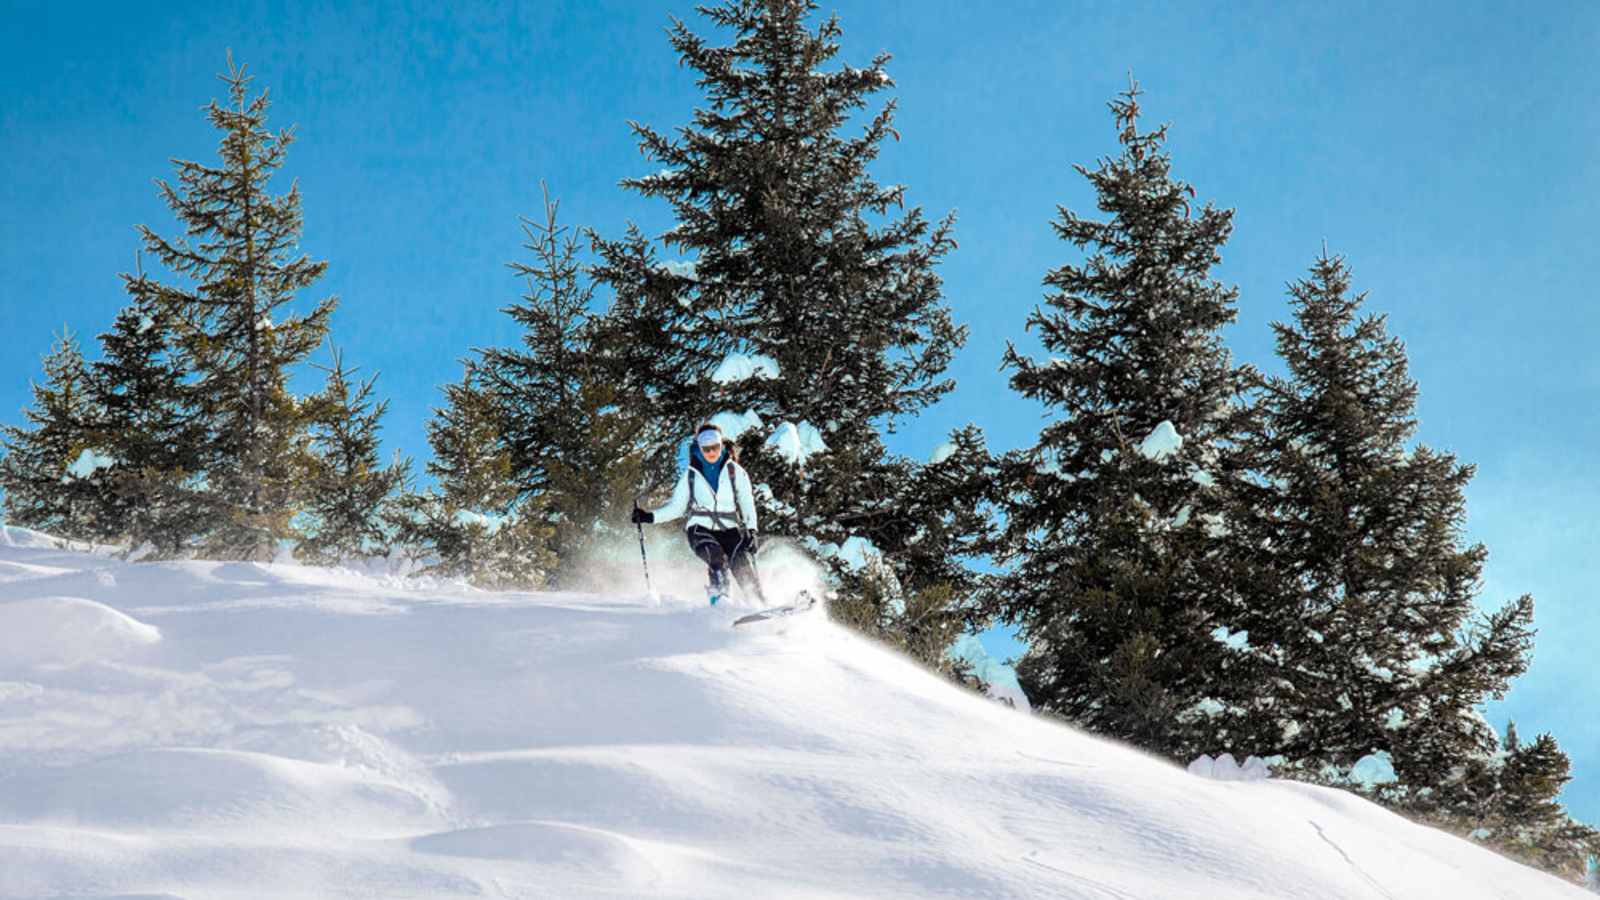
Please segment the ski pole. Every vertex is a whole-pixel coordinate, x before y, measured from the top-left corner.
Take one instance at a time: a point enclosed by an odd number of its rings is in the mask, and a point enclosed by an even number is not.
[[[647,592],[651,597],[655,597],[648,570],[648,564],[642,527],[642,523],[635,522],[638,534],[642,565],[647,588]],[[636,497],[634,500],[634,510],[639,509]]]

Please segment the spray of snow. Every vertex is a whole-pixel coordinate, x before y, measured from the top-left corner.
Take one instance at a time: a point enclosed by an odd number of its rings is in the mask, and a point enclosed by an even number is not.
[[[934,448],[929,458],[929,465],[938,465],[949,459],[955,452],[957,448],[953,442],[945,441]]]

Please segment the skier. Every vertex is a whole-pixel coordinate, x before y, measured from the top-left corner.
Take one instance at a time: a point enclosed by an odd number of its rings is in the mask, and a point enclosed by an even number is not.
[[[678,479],[672,496],[659,510],[634,509],[631,520],[636,524],[668,522],[687,515],[685,534],[694,553],[708,565],[708,596],[713,605],[728,594],[730,571],[743,589],[766,605],[766,600],[751,560],[758,550],[757,518],[752,487],[748,474],[736,461],[719,425],[708,423],[701,425],[690,443],[688,464],[684,476]]]

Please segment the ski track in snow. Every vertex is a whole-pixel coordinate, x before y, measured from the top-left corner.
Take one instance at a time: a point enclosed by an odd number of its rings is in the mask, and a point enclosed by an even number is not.
[[[670,558],[652,569],[669,599],[650,599],[631,586],[612,595],[492,593],[444,582],[286,565],[196,562],[136,564],[57,547],[48,538],[10,527],[0,554],[0,898],[636,898],[1010,897],[1097,900],[1200,897],[1317,900],[1586,897],[1581,890],[1336,791],[1282,782],[1219,782],[971,694],[828,622],[821,611],[736,630],[729,626],[749,605],[701,606],[693,582],[675,583]],[[614,584],[633,585],[629,559],[621,559]]]
[[[1393,896],[1377,880],[1373,878],[1353,859],[1349,855],[1342,847],[1328,836],[1322,826],[1313,820],[1308,820],[1309,824],[1315,829],[1319,837],[1337,852],[1350,866],[1354,870],[1366,880],[1384,897],[1394,900]]]

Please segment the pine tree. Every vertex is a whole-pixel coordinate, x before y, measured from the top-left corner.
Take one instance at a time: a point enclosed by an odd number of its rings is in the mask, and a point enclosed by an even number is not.
[[[597,547],[626,516],[642,475],[642,419],[622,402],[622,392],[612,383],[591,308],[594,285],[585,279],[576,232],[558,223],[558,205],[545,191],[543,220],[523,220],[526,248],[534,255],[533,265],[515,261],[510,266],[529,286],[521,301],[503,310],[523,329],[521,348],[490,348],[480,352],[479,372],[495,408],[509,462],[509,475],[522,502],[536,497],[551,530],[550,550],[559,562],[552,586],[578,587]]]
[[[1266,673],[1256,690],[1258,719],[1274,729],[1260,734],[1265,752],[1282,754],[1304,773],[1345,772],[1368,753],[1389,753],[1399,780],[1383,790],[1383,799],[1422,812],[1469,814],[1485,795],[1467,760],[1492,756],[1497,740],[1477,709],[1487,698],[1500,698],[1526,666],[1531,648],[1532,599],[1525,596],[1480,619],[1474,614],[1486,550],[1463,542],[1464,490],[1474,471],[1451,456],[1413,442],[1417,385],[1409,378],[1403,344],[1387,333],[1383,317],[1360,314],[1366,295],[1351,295],[1348,270],[1342,260],[1322,255],[1307,278],[1291,286],[1295,321],[1274,325],[1289,377],[1266,379],[1256,430],[1242,443],[1251,481],[1235,484],[1239,502],[1230,519],[1237,532],[1236,548],[1247,548],[1240,627]]]
[[[1037,362],[1009,346],[1004,358],[1014,390],[1045,405],[1053,414],[1033,448],[1007,456],[997,483],[1006,521],[997,556],[1007,569],[992,585],[990,609],[1018,625],[1028,648],[1017,675],[1034,706],[1091,729],[1180,759],[1230,746],[1241,716],[1222,705],[1231,682],[1246,678],[1238,652],[1214,633],[1229,625],[1231,609],[1215,538],[1221,504],[1214,475],[1244,407],[1237,403],[1250,373],[1232,365],[1219,330],[1234,319],[1236,292],[1209,277],[1231,230],[1232,212],[1193,205],[1194,188],[1172,177],[1165,126],[1142,132],[1136,83],[1110,104],[1122,153],[1078,172],[1095,186],[1106,221],[1091,220],[1061,207],[1055,233],[1088,256],[1081,264],[1067,264],[1046,275],[1048,309],[1036,309],[1027,322],[1052,358]]]
[[[307,409],[288,389],[289,371],[323,342],[335,301],[327,298],[302,317],[288,313],[297,292],[314,284],[327,267],[298,252],[302,221],[298,187],[279,197],[267,193],[268,182],[284,162],[293,132],[267,130],[268,94],[249,97],[250,78],[229,58],[227,106],[213,101],[206,110],[211,124],[221,132],[219,166],[177,160],[177,185],[159,181],[162,196],[184,227],[185,236],[172,242],[142,226],[145,247],[192,287],[158,283],[141,275],[133,284],[134,292],[157,299],[173,315],[186,365],[193,373],[208,432],[205,479],[213,505],[206,553],[226,558],[271,559],[280,541],[295,536],[291,524],[302,500],[295,485],[308,462]]]
[[[197,399],[181,360],[173,353],[170,315],[150,298],[135,293],[130,304],[117,315],[110,331],[99,336],[103,356],[89,367],[89,386],[96,412],[94,442],[113,463],[96,474],[102,540],[126,542],[130,552],[145,552],[149,558],[174,558],[193,548],[203,536],[202,496],[197,477],[202,468],[205,432],[196,412]],[[142,283],[137,276],[124,276],[130,287]]]
[[[465,578],[479,587],[494,589],[543,587],[556,563],[549,549],[551,531],[538,496],[521,497],[513,476],[512,458],[502,431],[504,418],[485,385],[481,371],[469,363],[460,382],[445,387],[446,403],[426,425],[433,456],[426,468],[438,485],[422,493],[405,492],[397,503],[391,519],[400,543],[411,556],[427,562],[422,572]]]
[[[1585,873],[1585,861],[1599,839],[1600,834],[1572,820],[1558,799],[1559,792],[1571,780],[1569,759],[1549,733],[1541,734],[1530,744],[1519,743],[1508,726],[1493,810],[1489,820],[1492,824],[1487,843],[1499,851],[1534,866],[1578,882]]]
[[[373,402],[374,376],[362,382],[353,381],[355,370],[345,368],[342,354],[335,349],[324,390],[311,400],[313,456],[305,485],[306,496],[307,536],[299,543],[295,555],[312,563],[327,564],[389,553],[391,538],[387,524],[391,516],[391,507],[409,480],[410,461],[397,458],[385,467],[378,456],[381,421],[388,408],[388,400]]]
[[[97,518],[99,488],[80,460],[96,453],[94,423],[98,416],[88,386],[88,374],[76,338],[65,329],[44,360],[44,382],[32,384],[33,405],[23,411],[28,426],[0,426],[0,444],[6,452],[0,459],[0,490],[4,491],[4,512],[8,524],[43,531],[68,540],[95,540],[103,530]]]
[[[683,64],[695,71],[707,102],[673,137],[636,122],[642,152],[661,172],[622,182],[644,196],[667,200],[677,222],[659,241],[680,258],[663,261],[635,227],[621,240],[596,239],[597,276],[616,296],[603,327],[616,382],[650,423],[652,485],[665,489],[681,469],[681,440],[698,423],[721,411],[762,422],[740,435],[741,462],[767,487],[761,530],[838,547],[853,537],[873,542],[905,591],[932,589],[949,573],[920,571],[915,562],[938,554],[914,552],[901,541],[915,532],[905,521],[918,466],[888,454],[880,432],[928,407],[953,386],[943,373],[967,332],[951,320],[934,267],[954,245],[951,218],[929,224],[918,207],[907,209],[904,185],[879,186],[868,170],[893,130],[894,101],[863,118],[859,134],[845,134],[855,116],[892,83],[882,53],[865,67],[831,67],[842,32],[836,17],[808,26],[817,4],[808,0],[728,0],[699,10],[730,39],[716,46],[675,20],[669,37]],[[827,451],[810,460],[796,459],[769,442],[787,425],[814,427]],[[711,378],[732,353],[769,359],[777,377]],[[963,570],[956,594],[966,594],[972,577]]]

